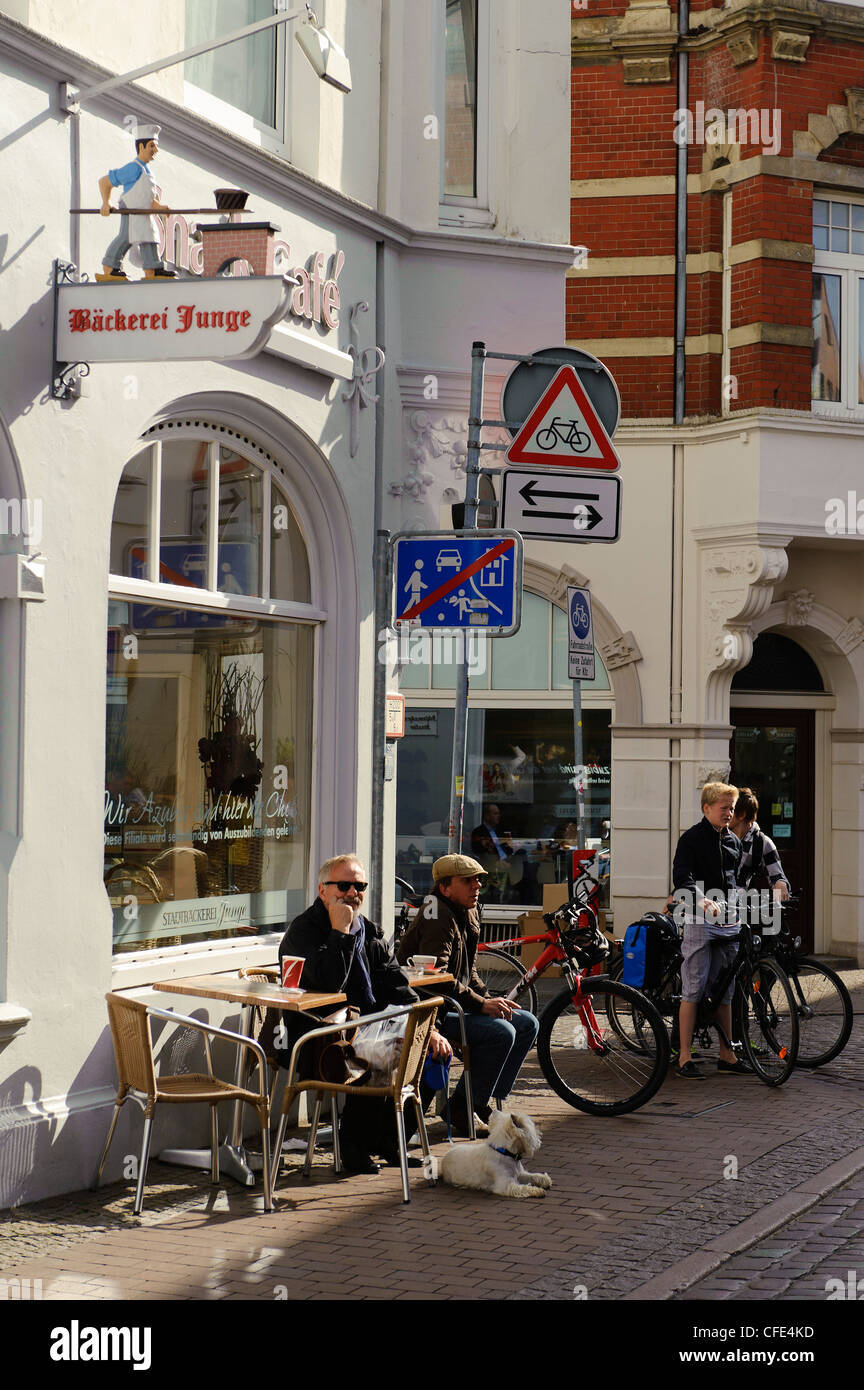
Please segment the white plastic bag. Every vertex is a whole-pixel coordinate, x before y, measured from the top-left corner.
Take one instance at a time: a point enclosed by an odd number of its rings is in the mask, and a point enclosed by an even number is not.
[[[387,1085],[398,1062],[405,1032],[408,1014],[403,1013],[396,1017],[364,1025],[358,1029],[353,1043],[354,1053],[371,1067],[368,1085]]]

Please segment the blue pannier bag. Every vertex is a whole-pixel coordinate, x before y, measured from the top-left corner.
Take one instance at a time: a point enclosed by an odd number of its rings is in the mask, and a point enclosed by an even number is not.
[[[677,943],[677,932],[670,920],[659,913],[647,913],[640,921],[629,926],[624,935],[622,982],[639,989],[651,988],[659,983],[666,949]]]

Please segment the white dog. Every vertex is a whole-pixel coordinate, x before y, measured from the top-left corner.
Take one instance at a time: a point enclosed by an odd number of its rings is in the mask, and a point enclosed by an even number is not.
[[[488,1122],[490,1138],[472,1143],[452,1146],[441,1161],[440,1172],[442,1179],[451,1185],[491,1192],[497,1195],[520,1198],[541,1198],[552,1184],[547,1174],[529,1173],[522,1166],[521,1157],[531,1157],[540,1146],[541,1137],[532,1120],[524,1113],[492,1110]]]

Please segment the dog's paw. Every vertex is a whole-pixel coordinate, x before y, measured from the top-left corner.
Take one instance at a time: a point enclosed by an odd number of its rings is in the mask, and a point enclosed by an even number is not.
[[[546,1197],[543,1189],[532,1185],[512,1183],[505,1195],[521,1199]]]
[[[547,1190],[552,1187],[552,1180],[547,1174],[539,1173],[537,1174],[528,1174],[532,1185]]]

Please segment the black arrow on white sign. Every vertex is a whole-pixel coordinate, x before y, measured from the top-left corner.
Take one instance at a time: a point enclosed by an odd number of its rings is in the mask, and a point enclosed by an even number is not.
[[[562,511],[541,511],[533,510],[537,504],[535,499],[541,497],[558,498],[572,503],[583,504],[574,508],[573,522],[576,529],[590,530],[602,520],[601,515],[590,503],[599,500],[598,492],[589,493],[544,489],[539,488],[535,479],[531,479],[526,485],[519,490],[519,494],[532,509],[530,512],[524,509],[522,515],[537,518],[561,518],[570,514]]]

